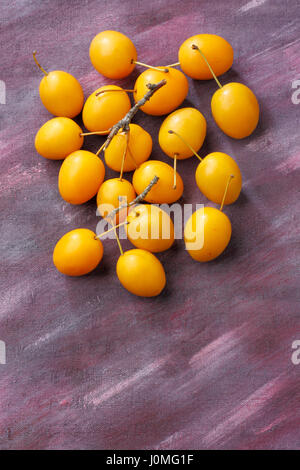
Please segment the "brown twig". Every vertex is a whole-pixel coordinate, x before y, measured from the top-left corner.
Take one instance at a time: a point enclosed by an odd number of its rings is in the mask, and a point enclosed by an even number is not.
[[[149,184],[143,191],[143,192],[138,195],[134,200],[128,203],[120,205],[120,206],[116,208],[108,214],[105,218],[106,219],[112,221],[117,213],[122,210],[132,206],[139,203],[143,201],[147,195],[154,185],[158,182],[159,178],[159,177],[155,176],[154,177]]]
[[[149,83],[146,85],[149,90],[144,96],[144,97],[137,102],[128,112],[121,120],[112,127],[108,136],[104,144],[103,148],[104,152],[108,147],[110,143],[113,138],[121,129],[125,132],[128,132],[130,123],[133,118],[139,109],[141,107],[150,99],[155,92],[167,83],[167,80],[162,80],[156,84]]]

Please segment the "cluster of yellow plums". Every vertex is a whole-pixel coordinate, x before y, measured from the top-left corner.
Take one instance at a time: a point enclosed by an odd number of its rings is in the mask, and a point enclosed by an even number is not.
[[[136,65],[146,66],[146,70],[139,75],[132,90],[127,90],[115,85],[106,85],[94,91],[85,101],[80,83],[71,74],[61,71],[46,72],[34,56],[34,60],[44,74],[39,90],[42,103],[55,117],[46,122],[36,134],[35,146],[38,153],[48,159],[63,160],[58,177],[58,188],[63,199],[72,204],[82,204],[96,196],[98,209],[103,217],[107,217],[112,208],[118,208],[123,197],[131,204],[149,185],[155,176],[159,178],[144,197],[145,204],[134,205],[117,213],[111,229],[115,231],[121,254],[117,264],[117,275],[122,285],[133,294],[149,297],[157,295],[163,290],[166,280],[162,263],[152,254],[169,249],[174,240],[174,225],[168,214],[160,208],[151,204],[171,204],[179,199],[183,192],[183,182],[176,170],[176,160],[195,156],[200,160],[195,175],[196,182],[200,190],[209,200],[221,205],[220,209],[208,207],[193,213],[185,226],[184,235],[187,250],[193,259],[203,262],[213,260],[224,251],[231,238],[231,222],[223,212],[223,205],[236,202],[241,190],[242,180],[240,169],[233,158],[223,152],[214,152],[201,159],[198,153],[206,137],[206,119],[200,111],[192,107],[177,109],[188,95],[188,82],[186,75],[197,80],[208,80],[214,78],[218,87],[211,100],[211,110],[216,123],[224,133],[233,138],[239,139],[249,136],[257,126],[259,115],[259,105],[253,92],[242,83],[229,83],[222,86],[217,77],[229,70],[233,62],[233,50],[230,44],[220,36],[208,34],[199,34],[188,39],[179,47],[178,62],[167,66],[153,67],[137,61],[136,47],[128,37],[117,31],[103,31],[93,38],[90,47],[90,59],[96,70],[107,78],[120,79],[129,75]],[[64,274],[72,276],[84,275],[91,271],[99,264],[103,255],[102,234],[97,235],[91,230],[80,228],[67,233],[59,240],[54,249],[53,260],[57,269]],[[130,123],[126,132],[121,128],[108,145],[102,145],[96,154],[81,149],[85,137],[91,135],[108,135],[113,127],[130,111],[131,105],[128,93],[132,92],[136,104],[144,97],[149,89],[147,84],[156,84],[163,80],[165,84],[140,107],[143,112],[157,116],[168,114],[160,127],[158,139],[162,151],[173,160],[173,167],[159,160],[148,160],[152,150],[152,139],[149,133],[137,124]],[[123,252],[115,229],[122,224],[125,228],[128,238],[136,248]],[[103,149],[106,166],[120,173],[119,177],[105,180],[105,167],[99,156]],[[83,124],[89,132],[84,132],[73,119],[82,111]],[[198,246],[193,243],[199,230],[203,231],[204,241]],[[124,172],[134,171],[131,183],[123,177]],[[162,235],[167,225],[169,231],[167,239]],[[183,72],[176,69],[179,64]]]

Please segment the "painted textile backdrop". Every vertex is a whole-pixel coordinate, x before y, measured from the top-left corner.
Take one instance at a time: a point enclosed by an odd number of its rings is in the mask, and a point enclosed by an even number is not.
[[[299,338],[299,172],[300,166],[299,105],[292,103],[292,82],[300,78],[299,2],[295,0],[209,1],[182,0],[30,1],[1,1],[1,80],[6,84],[6,104],[1,104],[0,162],[1,174],[1,270],[0,339],[6,343],[6,364],[0,364],[0,448],[5,449],[246,449],[299,448],[300,389],[299,380],[300,367],[292,363],[292,343]],[[213,81],[201,82],[189,80],[189,94],[183,105],[198,107],[208,120],[208,134],[200,155],[217,150],[230,154],[240,165],[244,181],[242,193],[237,203],[224,209],[232,221],[233,235],[227,251],[214,262],[199,264],[188,257],[181,239],[168,251],[159,255],[166,271],[167,287],[161,296],[151,299],[135,298],[121,287],[114,271],[119,251],[115,240],[104,241],[105,254],[101,264],[93,273],[82,278],[67,278],[59,274],[52,265],[52,250],[57,240],[66,232],[78,227],[97,228],[95,200],[81,206],[70,206],[59,197],[57,179],[60,162],[48,161],[37,155],[34,146],[35,132],[50,116],[39,100],[38,87],[41,76],[32,59],[32,50],[37,49],[39,59],[47,70],[64,69],[80,79],[86,97],[99,86],[112,82],[98,74],[91,65],[88,54],[89,43],[95,34],[106,29],[120,30],[134,41],[141,61],[156,65],[176,62],[178,49],[183,40],[196,33],[215,33],[225,37],[235,47],[234,67],[222,77],[222,82],[240,81],[254,89],[261,106],[260,125],[251,137],[237,142],[222,134],[213,121],[210,110],[210,99],[217,86]],[[208,203],[197,187],[194,178],[197,161],[192,158],[177,164],[185,185],[183,203]],[[158,147],[157,136],[162,119],[140,114],[134,119],[152,134],[154,142],[152,158],[170,162]],[[85,139],[84,148],[95,151],[104,140],[100,136]],[[142,69],[137,67],[131,76],[117,83],[130,88]],[[107,170],[106,177],[116,176]]]

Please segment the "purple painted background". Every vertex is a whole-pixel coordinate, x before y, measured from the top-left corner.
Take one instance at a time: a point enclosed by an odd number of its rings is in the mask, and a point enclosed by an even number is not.
[[[207,1],[183,0],[31,1],[1,1],[1,78],[7,85],[7,105],[1,105],[1,186],[1,270],[0,337],[7,344],[7,365],[0,365],[0,448],[5,449],[249,449],[300,448],[300,367],[291,363],[292,341],[300,339],[299,316],[299,176],[300,165],[299,106],[292,104],[292,80],[300,79],[299,0]],[[235,49],[234,67],[222,78],[222,83],[241,81],[253,89],[261,105],[261,124],[252,136],[242,141],[235,141],[223,135],[213,122],[210,111],[210,99],[217,86],[212,82],[191,81],[186,105],[198,106],[208,120],[208,134],[201,156],[217,149],[228,153],[238,161],[244,178],[243,192],[237,203],[225,209],[233,223],[233,238],[224,255],[209,264],[198,264],[189,257],[179,240],[170,251],[158,255],[167,273],[168,285],[161,297],[151,299],[135,298],[121,287],[114,271],[119,251],[114,240],[105,241],[103,262],[90,276],[74,279],[61,276],[52,265],[52,250],[57,240],[66,232],[78,227],[96,228],[95,200],[78,207],[69,205],[59,197],[57,179],[60,162],[48,161],[37,155],[34,146],[34,136],[40,126],[51,117],[39,101],[38,87],[41,76],[32,59],[31,50],[38,49],[38,58],[47,70],[62,69],[74,74],[81,82],[86,96],[99,86],[110,82],[93,69],[88,56],[89,44],[94,35],[104,29],[120,30],[132,38],[137,48],[140,60],[157,65],[176,62],[178,46],[190,35],[202,32],[218,33],[229,40]],[[207,202],[196,186],[194,176],[197,160],[178,161],[178,169],[185,183],[184,202]],[[155,118],[139,113],[135,121],[150,131],[154,139],[153,158],[171,162],[159,149],[157,135],[162,118]],[[103,138],[86,138],[84,148],[96,151]],[[141,70],[136,68],[132,75],[119,84],[130,87]],[[116,176],[107,170],[107,177]]]

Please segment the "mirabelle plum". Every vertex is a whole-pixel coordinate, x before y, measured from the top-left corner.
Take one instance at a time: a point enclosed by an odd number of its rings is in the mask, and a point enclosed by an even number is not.
[[[210,200],[218,204],[221,204],[228,180],[228,179],[231,174],[233,178],[226,193],[224,204],[231,204],[236,201],[239,196],[242,186],[242,178],[240,170],[233,158],[226,154],[221,152],[213,152],[205,157],[199,164],[196,170],[195,177],[197,185],[203,194]]]
[[[206,80],[214,78],[202,57],[197,52],[193,47],[194,44],[203,52],[211,66],[216,76],[223,74],[231,68],[234,54],[232,46],[223,38],[217,35],[211,34],[199,34],[189,38],[180,46],[178,56],[181,67],[184,73],[194,79]]]
[[[128,238],[134,246],[152,252],[161,252],[170,248],[174,241],[174,226],[172,221],[168,214],[160,208],[154,205],[147,204],[143,204],[137,206],[130,210],[126,220],[128,223],[125,228]]]
[[[177,183],[174,189],[174,171],[171,166],[161,161],[152,160],[143,163],[133,174],[133,185],[137,194],[140,194],[149,184],[156,175],[159,179],[158,182],[154,185],[145,197],[145,201],[152,203],[172,203],[178,200],[182,196],[183,190],[183,182],[180,175],[176,172],[176,179]]]
[[[119,257],[116,269],[117,275],[123,287],[133,294],[138,296],[147,297],[151,297],[159,295],[165,286],[166,282],[166,278],[164,268],[158,259],[151,252],[141,249],[134,249],[127,251]]]
[[[109,133],[109,129],[127,114],[131,106],[128,94],[120,87],[113,85],[106,85],[94,91],[87,99],[84,105],[82,113],[82,117],[84,125],[90,132],[99,131]],[[120,90],[117,92],[109,90]]]
[[[175,154],[178,159],[185,159],[191,157],[194,153],[180,138],[181,137],[197,152],[201,147],[204,141],[206,134],[206,121],[202,113],[195,108],[183,108],[175,111],[164,120],[160,128],[159,135],[159,143],[161,148],[169,157],[174,158]]]
[[[229,219],[221,210],[210,207],[205,207],[194,212],[188,220],[185,226],[184,233],[184,237],[187,251],[194,260],[202,262],[210,261],[218,257],[226,248],[231,238],[231,224]]]
[[[124,179],[120,180],[119,178],[114,178],[105,181],[101,185],[97,195],[97,204],[98,210],[101,216],[105,218],[112,210],[120,206],[123,203],[119,200],[124,198],[124,202],[129,203],[135,199],[136,195],[133,185],[128,181]],[[119,212],[116,217],[116,221],[117,223],[121,221],[126,217],[128,213],[128,209],[126,209]]]
[[[83,106],[84,98],[82,87],[76,78],[72,75],[64,71],[56,71],[46,72],[37,60],[35,56],[36,52],[34,52],[33,56],[36,63],[44,75],[40,83],[39,92],[41,100],[46,109],[52,114],[56,116],[72,118],[78,115],[81,111]]]
[[[154,115],[158,115],[156,116],[167,114],[173,111],[183,102],[187,95],[188,91],[188,83],[187,79],[183,73],[175,68],[169,67],[167,72],[160,71],[156,69],[148,69],[141,73],[137,79],[134,87],[135,91],[133,95],[136,102],[143,98],[148,91],[147,84],[151,83],[155,84],[165,79],[167,83],[156,92],[140,109],[147,114]]]
[[[129,75],[133,70],[135,66],[134,62],[137,58],[137,54],[136,49],[132,41],[125,35],[117,31],[107,30],[109,31],[103,31],[96,35],[91,42],[89,51],[91,62],[97,71],[106,77],[114,79],[120,79]]]
[[[38,131],[35,138],[35,147],[38,153],[47,159],[58,160],[64,159],[71,153],[81,148],[84,140],[83,136],[81,135],[82,131],[80,127],[71,119],[64,117],[56,117],[46,122]]]
[[[53,256],[53,262],[57,269],[62,273],[69,276],[80,276],[88,273],[95,269],[102,259],[103,253],[103,246],[101,241],[95,238],[96,234],[92,231],[84,228],[79,228],[66,233],[57,243],[54,249]]]
[[[64,200],[72,204],[80,204],[84,203],[96,195],[104,179],[105,173],[105,168],[100,158],[90,151],[80,150],[72,153],[65,159],[59,171],[58,184],[60,194]]]
[[[141,126],[131,123],[129,126],[129,134],[128,145],[125,157],[123,171],[127,172],[135,170],[138,166],[149,158],[152,150],[152,139],[149,133],[144,130]],[[126,136],[120,130],[119,133],[114,136],[105,152],[105,161],[108,167],[116,171],[121,171],[122,160],[126,145]]]

